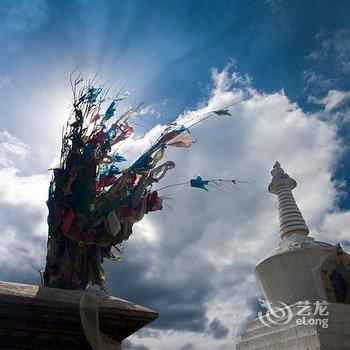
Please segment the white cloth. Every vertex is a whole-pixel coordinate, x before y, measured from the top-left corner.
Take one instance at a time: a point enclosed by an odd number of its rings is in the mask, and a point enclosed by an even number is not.
[[[93,350],[121,350],[121,344],[105,335],[99,330],[99,311],[98,313],[100,299],[107,296],[101,292],[97,292],[85,291],[83,295],[81,296],[79,304],[79,312],[82,326],[86,337]]]
[[[108,227],[108,231],[111,236],[116,237],[119,232],[121,228],[120,220],[113,210],[108,214],[107,221]]]

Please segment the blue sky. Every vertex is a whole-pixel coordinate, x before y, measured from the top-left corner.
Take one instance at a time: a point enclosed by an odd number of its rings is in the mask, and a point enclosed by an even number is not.
[[[209,72],[212,67],[222,68],[232,59],[236,61],[238,71],[251,77],[256,88],[267,93],[283,89],[289,98],[298,103],[308,112],[320,107],[307,101],[310,95],[318,97],[330,89],[348,90],[350,86],[349,67],[343,64],[349,61],[349,22],[346,15],[350,9],[349,1],[318,1],[316,6],[315,1],[270,1],[58,1],[1,1],[1,39],[2,51],[0,58],[1,78],[3,87],[1,107],[3,114],[1,125],[14,133],[18,126],[19,112],[14,105],[6,102],[20,90],[21,99],[40,98],[43,87],[52,95],[60,91],[68,91],[68,73],[79,64],[87,75],[100,69],[104,80],[119,86],[125,82],[134,99],[150,99],[151,103],[158,104],[158,109],[166,121],[185,108],[192,108],[208,93],[211,79]],[[337,177],[347,176],[346,158],[337,172]],[[25,142],[30,135],[21,133],[22,138]],[[342,205],[348,209],[349,201],[343,200]],[[347,139],[346,126],[341,135]]]
[[[197,130],[201,143],[183,157],[171,154],[178,160],[178,170],[169,182],[205,171],[209,175],[233,173],[254,183],[256,190],[237,195],[233,201],[216,193],[209,198],[200,193],[182,194],[172,205],[173,211],[154,215],[139,227],[137,235],[128,243],[123,264],[108,267],[111,291],[115,294],[155,308],[162,315],[150,333],[145,332],[131,340],[135,349],[204,349],[203,340],[218,349],[231,348],[243,323],[257,310],[256,301],[259,292],[252,276],[254,266],[262,256],[278,242],[274,198],[266,192],[271,165],[278,158],[290,174],[298,176],[297,199],[316,238],[349,244],[346,228],[350,222],[347,184],[350,180],[349,150],[350,44],[350,1],[203,1],[50,1],[0,0],[0,168],[2,179],[0,209],[0,249],[3,253],[1,278],[38,283],[34,267],[43,263],[46,235],[45,200],[48,175],[45,171],[58,154],[61,128],[69,113],[70,95],[69,74],[78,64],[88,77],[100,70],[101,80],[117,89],[125,83],[131,99],[148,99],[149,115],[138,129],[139,145],[147,145],[150,135],[143,135],[150,127],[155,135],[159,124],[164,124],[186,109],[197,114],[208,106],[220,107],[238,99],[246,91],[251,91],[252,101],[233,110],[234,118],[231,124],[210,122]],[[22,269],[17,266],[11,253],[20,242]],[[241,244],[248,251],[244,257],[230,256]],[[223,231],[219,244],[206,232],[210,228],[216,232]],[[253,290],[247,298],[238,298],[237,287]],[[168,280],[168,271],[176,271],[177,281]],[[199,262],[191,268],[183,265],[195,258]],[[269,239],[261,241],[268,230]],[[230,316],[222,305],[233,311]],[[40,244],[43,254],[35,251]],[[169,238],[166,227],[173,233]]]

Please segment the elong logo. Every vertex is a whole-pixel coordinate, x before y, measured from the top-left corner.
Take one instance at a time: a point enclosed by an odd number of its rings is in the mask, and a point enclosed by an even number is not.
[[[294,319],[296,325],[311,326],[320,326],[323,328],[328,328],[328,317],[329,313],[327,309],[329,305],[327,301],[316,301],[312,303],[309,301],[300,301],[292,305],[288,305],[283,302],[279,302],[278,305],[273,305],[268,301],[264,300],[260,300],[260,303],[269,310],[264,316],[261,310],[258,314],[259,321],[264,325],[270,328],[276,326],[289,324]]]

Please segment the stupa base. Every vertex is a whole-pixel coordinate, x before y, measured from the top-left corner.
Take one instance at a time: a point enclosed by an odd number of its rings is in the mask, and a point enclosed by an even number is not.
[[[305,317],[299,316],[296,308],[292,306],[293,316],[291,321],[286,324],[281,324],[269,326],[264,325],[258,318],[249,323],[245,332],[241,336],[242,341],[236,345],[236,350],[350,350],[350,305],[330,303],[327,309],[328,315],[317,320],[317,316]]]

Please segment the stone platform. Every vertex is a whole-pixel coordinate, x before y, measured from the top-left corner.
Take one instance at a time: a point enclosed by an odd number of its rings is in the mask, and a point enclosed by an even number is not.
[[[5,282],[0,282],[0,350],[44,349],[56,350],[60,349],[69,350],[91,349],[86,339],[81,325],[79,313],[79,302],[83,291],[73,291],[41,287],[30,285]],[[126,338],[154,320],[159,316],[156,312],[144,307],[116,297],[109,297],[101,300],[99,310],[100,330],[109,337],[121,343]]]
[[[330,303],[327,309],[329,315],[322,318],[328,318],[328,328],[323,328],[321,324],[315,325],[315,321],[310,321],[313,317],[306,317],[305,324],[298,325],[296,320],[301,318],[297,314],[296,308],[292,306],[293,314],[291,321],[286,324],[274,324],[270,327],[263,324],[258,318],[249,323],[245,332],[241,336],[242,341],[236,345],[236,350],[350,350],[350,305]],[[264,316],[264,320],[268,323],[266,316]],[[283,323],[283,319],[278,321]]]

